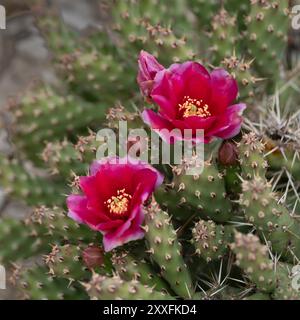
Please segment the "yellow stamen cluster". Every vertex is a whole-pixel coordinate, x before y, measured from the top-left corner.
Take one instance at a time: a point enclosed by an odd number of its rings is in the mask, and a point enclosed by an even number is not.
[[[206,104],[203,105],[203,100],[193,99],[188,96],[184,96],[184,102],[183,104],[179,104],[179,109],[180,111],[184,110],[183,117],[197,116],[203,118],[205,118],[211,116],[211,114],[209,110],[209,106]]]
[[[122,189],[117,191],[117,196],[113,196],[105,202],[105,204],[111,213],[118,215],[120,215],[126,212],[127,212],[130,200],[133,197],[124,191],[126,190],[124,189]]]

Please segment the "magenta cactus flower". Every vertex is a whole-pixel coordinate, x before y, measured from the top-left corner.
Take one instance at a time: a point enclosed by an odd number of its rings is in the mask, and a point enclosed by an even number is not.
[[[150,97],[159,107],[158,114],[150,109],[144,110],[142,114],[143,121],[153,129],[167,129],[170,131],[174,129],[179,129],[182,134],[174,139],[181,139],[185,129],[192,129],[192,139],[195,139],[195,134],[197,129],[204,129],[204,142],[208,143],[214,138],[228,139],[238,134],[241,128],[242,120],[241,114],[247,106],[243,103],[233,104],[238,94],[238,86],[236,81],[225,69],[216,69],[209,73],[204,66],[196,62],[189,61],[181,64],[173,64],[167,69],[163,69],[151,74],[155,76],[152,82]],[[161,135],[163,139],[172,142],[165,130]],[[147,60],[150,60],[148,53]]]
[[[144,219],[143,204],[157,187],[163,182],[163,177],[156,169],[145,163],[140,162],[134,163],[128,158],[125,164],[117,158],[101,161],[95,161],[90,168],[90,175],[86,176],[80,177],[80,187],[85,195],[70,195],[67,199],[67,205],[69,210],[68,215],[77,222],[86,224],[91,228],[103,234],[103,243],[105,251],[109,251],[130,241],[143,238],[144,232],[141,227]]]

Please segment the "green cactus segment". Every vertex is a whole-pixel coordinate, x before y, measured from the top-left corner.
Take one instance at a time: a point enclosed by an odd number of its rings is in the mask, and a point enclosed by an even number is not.
[[[168,184],[165,190],[160,189],[156,194],[156,199],[162,206],[167,208],[170,213],[176,218],[180,220],[188,220],[191,216],[195,215],[205,219],[210,219],[219,222],[224,222],[230,220],[232,207],[225,191],[224,175],[217,170],[215,164],[210,161],[206,161],[204,165],[204,169],[202,173],[198,175],[188,175],[181,166],[176,166],[173,168],[174,178],[172,182]]]
[[[139,1],[125,0],[116,0],[111,2],[111,8],[113,20],[112,27],[119,36],[121,43],[122,53],[131,58],[133,50],[137,53],[142,49],[148,51],[157,56],[161,63],[169,63],[171,60],[175,62],[193,58],[197,50],[192,43],[192,36],[188,33],[189,39],[183,32],[189,26],[189,22],[185,14],[185,5],[183,1],[165,1],[163,4],[156,0]],[[176,30],[172,30],[170,26],[170,22],[176,20]],[[160,9],[158,13],[157,5]]]
[[[181,254],[181,245],[177,239],[176,233],[170,221],[170,216],[165,212],[160,209],[157,203],[154,200],[145,211],[145,235],[148,247],[148,252],[150,253],[153,260],[160,268],[162,277],[170,284],[170,286],[175,293],[182,298],[191,299],[194,292],[189,272]]]
[[[198,23],[200,27],[206,27],[210,24],[213,17],[216,13],[219,7],[219,1],[217,0],[205,1],[207,0],[187,0],[188,6],[191,11],[197,18]]]
[[[36,209],[35,209],[31,215],[23,221],[19,221],[7,218],[2,220],[0,224],[0,260],[6,262],[28,258],[42,252],[50,249],[50,243],[54,243],[58,244],[62,241],[78,244],[78,241],[83,241],[89,243],[93,241],[96,235],[85,226],[79,225],[63,213],[61,209],[57,208],[50,209],[45,207],[41,207]]]
[[[274,263],[269,259],[267,246],[262,245],[259,241],[259,238],[251,234],[244,235],[238,232],[235,236],[235,243],[231,244],[231,248],[236,256],[236,265],[242,268],[246,274],[249,278],[251,282],[253,282],[260,291],[267,292],[271,292],[275,289],[276,285],[276,278],[274,268]]]
[[[244,208],[246,219],[256,227],[261,235],[271,242],[272,246],[272,250],[282,255],[290,260],[293,260],[295,256],[300,258],[299,235],[300,226],[296,219],[291,217],[287,209],[282,205],[278,203],[278,199],[275,193],[272,192],[272,186],[266,180],[259,177],[257,177],[250,181],[243,181],[242,187],[243,189],[240,200],[240,205]]]
[[[60,278],[54,278],[49,275],[47,277],[47,270],[45,267],[39,266],[32,268],[23,268],[16,266],[11,280],[18,290],[18,292],[22,294],[22,298],[29,300],[78,300],[86,298],[84,290],[82,290],[70,284],[68,280]]]
[[[154,24],[160,24],[165,21],[169,24],[171,22],[176,18],[180,18],[184,17],[185,13],[186,7],[185,1],[179,0],[167,0],[162,3],[158,0],[142,0],[144,1],[136,0],[113,0],[111,9],[113,9],[113,16],[115,17],[116,21],[115,29],[121,29],[129,34],[134,32],[137,28],[142,17],[146,21],[150,21]],[[179,25],[186,24],[187,22],[183,21],[179,21]],[[157,10],[157,5],[161,6],[159,12]]]
[[[299,289],[300,285],[299,278],[299,266],[294,266],[294,267],[289,265],[280,263],[277,267],[277,287],[273,294],[272,293],[272,298],[276,300],[300,300],[300,296]],[[295,273],[293,272],[294,268],[298,271]]]
[[[48,142],[45,147],[41,156],[44,162],[50,170],[53,175],[63,177],[64,181],[70,178],[70,174],[73,173],[78,176],[86,174],[90,164],[96,159],[97,151],[105,142],[103,140],[97,139],[97,134],[91,130],[89,130],[89,134],[83,136],[79,136],[77,141],[75,144],[65,139],[61,141]],[[108,109],[106,117],[106,126],[116,132],[116,136],[118,136],[119,122],[122,121],[127,121],[127,126],[128,130],[137,128],[141,126],[141,121],[139,113],[127,111],[123,106],[119,105]],[[129,133],[126,131],[126,136],[121,139],[128,139]]]
[[[145,125],[141,118],[140,113],[135,110],[127,110],[130,108],[126,108],[122,105],[118,104],[114,107],[108,109],[106,116],[106,123],[110,129],[111,128],[117,130],[119,129],[119,125],[121,121],[127,121],[127,125],[128,129],[139,129]]]
[[[51,239],[52,243],[62,240],[72,243],[76,244],[80,241],[87,243],[93,242],[95,238],[95,233],[91,231],[88,227],[84,225],[80,225],[67,216],[60,208],[56,207],[52,208],[40,207],[35,209],[28,219],[25,220],[25,223],[30,230],[31,230],[32,234],[38,237],[45,238],[48,244]]]
[[[122,280],[117,274],[113,277],[108,277],[100,275],[95,273],[92,278],[90,282],[84,284],[85,289],[92,300],[172,300],[173,298],[166,294],[154,290],[150,287],[142,284],[136,280],[126,281]]]
[[[82,251],[80,247],[75,245],[70,245],[68,244],[63,246],[53,245],[52,250],[48,255],[44,257],[44,260],[49,269],[49,274],[55,277],[68,279],[70,281],[81,281],[89,278],[91,273],[87,269],[82,262]]]
[[[248,1],[232,0],[223,0],[224,5],[225,9],[231,12],[233,12],[239,15],[239,13],[243,13],[247,11],[250,6],[249,2]]]
[[[64,202],[64,195],[66,192],[66,187],[52,179],[39,176],[29,173],[29,170],[25,168],[24,162],[22,163],[16,159],[10,160],[6,157],[0,154],[0,182],[6,193],[15,198],[21,199],[29,205],[42,205],[40,204],[51,205],[52,203],[61,204]]]
[[[76,94],[91,102],[101,102],[110,105],[116,102],[116,100],[129,98],[132,93],[131,91],[135,83],[134,69],[130,68],[112,54],[106,54],[102,52],[99,52],[97,48],[93,48],[84,50],[81,48],[70,54],[62,57],[60,65],[61,74],[69,85],[71,90]],[[110,94],[112,88],[118,92],[118,96]],[[122,77],[124,81],[118,81]],[[123,78],[127,76],[127,80]]]
[[[65,139],[61,142],[48,142],[45,147],[42,154],[42,158],[45,163],[50,170],[52,175],[59,175],[65,179],[69,179],[71,172],[75,173],[77,175],[83,175],[87,172],[88,168],[88,162],[83,162],[81,154],[74,144]]]
[[[266,175],[266,171],[268,164],[264,157],[265,146],[262,141],[258,139],[258,137],[253,133],[251,132],[247,134],[244,134],[241,141],[237,144],[239,153],[239,161],[242,168],[242,177],[245,179],[250,179],[255,176],[259,176],[263,177]]]
[[[208,262],[217,259],[221,259],[226,253],[228,251],[229,245],[232,241],[233,233],[232,227],[229,226],[217,225],[211,220],[208,221],[200,220],[196,222],[192,230],[193,237],[191,241],[196,249],[196,254],[203,258]]]
[[[63,176],[64,179],[69,179],[71,173],[72,173],[78,176],[86,174],[89,168],[89,165],[94,161],[96,157],[96,153],[102,142],[97,140],[96,133],[90,130],[88,135],[83,136],[79,136],[77,142],[74,144],[66,139],[60,142],[51,142],[47,143],[44,149],[42,154],[42,158],[45,163],[50,169],[52,174],[57,175]]]
[[[209,35],[210,41],[212,45],[210,49],[214,54],[214,63],[219,64],[224,57],[228,58],[231,56],[233,48],[236,46],[239,34],[239,32],[237,29],[237,25],[236,16],[232,16],[222,7],[217,14],[213,16],[211,23],[212,29]]]
[[[76,44],[76,40],[78,40],[78,35],[74,32],[67,28],[61,19],[54,12],[49,15],[43,15],[37,16],[36,22],[38,27],[42,34],[46,42],[47,47],[53,52],[55,56],[54,58],[63,54],[69,53],[73,51]]]
[[[239,86],[239,97],[240,99],[253,98],[258,84],[262,79],[257,78],[255,73],[253,70],[253,60],[246,60],[238,56],[234,52],[227,57],[222,60],[221,65],[236,79]],[[250,104],[251,103],[250,99],[249,100]]]
[[[28,258],[49,248],[49,243],[43,243],[40,238],[34,236],[29,228],[27,228],[24,222],[9,218],[4,219],[0,220],[0,261],[6,263],[19,260]]]
[[[43,87],[38,90],[27,92],[19,104],[12,106],[12,110],[15,116],[14,135],[13,139],[17,146],[23,150],[25,150],[33,161],[38,160],[36,154],[41,152],[46,141],[53,141],[68,134],[72,134],[74,130],[84,130],[93,123],[104,120],[105,116],[105,106],[90,104],[79,99],[72,95],[64,96],[59,95],[48,87]]]
[[[251,0],[251,8],[249,13],[245,18],[245,22],[247,29],[245,33],[245,45],[248,49],[248,51],[251,56],[256,58],[254,62],[257,70],[262,77],[266,77],[272,80],[276,80],[280,75],[279,68],[280,62],[287,44],[287,38],[288,30],[290,25],[288,7],[288,1],[286,0],[275,1],[267,0]],[[277,73],[273,71],[277,69]]]
[[[233,0],[221,0],[223,1],[216,0],[212,0],[208,1],[204,0],[187,0],[188,7],[197,18],[198,23],[200,27],[205,28],[210,25],[211,21],[216,15],[221,6],[226,10],[235,16],[239,17],[248,10],[248,5],[247,1]]]
[[[224,175],[225,187],[226,192],[230,198],[231,199],[237,199],[241,191],[241,182],[239,177],[241,173],[241,167],[238,165],[226,166],[219,165],[219,170],[223,170]]]
[[[145,260],[136,259],[127,252],[123,252],[119,253],[114,253],[112,257],[112,263],[115,269],[122,279],[126,281],[136,280],[140,282],[141,284],[146,285],[152,288],[156,291],[162,291],[166,293],[168,292],[167,286],[164,282],[162,278],[154,272],[149,263]]]

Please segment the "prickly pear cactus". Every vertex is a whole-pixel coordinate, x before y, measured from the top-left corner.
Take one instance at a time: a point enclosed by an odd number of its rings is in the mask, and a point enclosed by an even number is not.
[[[55,11],[39,10],[36,14],[36,25],[50,50],[57,81],[51,84],[40,81],[7,103],[1,126],[6,132],[12,151],[0,155],[0,185],[11,199],[23,201],[31,213],[20,220],[0,215],[0,261],[8,270],[11,282],[22,299],[43,299],[206,300],[210,299],[239,300],[300,300],[298,277],[300,253],[300,164],[299,69],[295,34],[290,31],[290,1],[248,0],[201,1],[114,0],[100,2],[101,28],[90,27],[85,33],[71,29]],[[193,151],[191,159],[183,153],[178,164],[173,158],[169,163],[159,162],[150,164],[143,157],[163,148],[150,145],[150,128],[157,132],[173,152],[180,135],[176,133],[171,138],[160,130],[203,129],[204,155],[197,172],[189,173],[198,140],[191,135]],[[121,132],[122,122],[136,134]],[[121,153],[131,153],[124,164],[117,161],[125,159]],[[112,151],[109,144],[111,137],[115,138]],[[109,132],[104,139],[98,132]],[[139,161],[133,162],[132,150]],[[106,159],[114,159],[117,163],[112,164]]]

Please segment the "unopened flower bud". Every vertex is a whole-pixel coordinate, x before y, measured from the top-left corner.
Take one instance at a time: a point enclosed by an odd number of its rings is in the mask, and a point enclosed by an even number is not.
[[[84,263],[89,269],[91,269],[102,266],[104,263],[104,250],[100,247],[94,246],[90,246],[84,250],[82,254]]]
[[[153,56],[147,52],[142,50],[139,56],[138,62],[139,68],[137,80],[140,87],[142,93],[145,97],[149,99],[150,97],[154,82],[155,77],[158,72],[164,69],[162,65],[158,63],[154,56]]]
[[[218,155],[218,159],[220,164],[225,166],[229,166],[236,165],[238,162],[238,151],[235,143],[231,141],[224,141],[220,147],[219,150]]]

